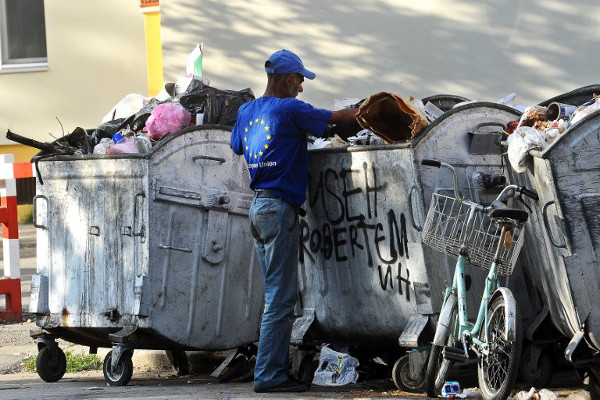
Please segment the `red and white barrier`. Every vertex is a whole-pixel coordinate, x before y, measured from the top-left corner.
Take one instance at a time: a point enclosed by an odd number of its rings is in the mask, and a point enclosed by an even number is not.
[[[20,321],[22,317],[22,307],[20,277],[20,260],[17,207],[16,179],[35,177],[35,170],[32,164],[27,162],[15,163],[13,154],[1,154],[0,159],[0,221],[2,229],[4,272],[4,277],[0,279],[0,295],[5,295],[6,303],[6,311],[0,311],[0,320]]]

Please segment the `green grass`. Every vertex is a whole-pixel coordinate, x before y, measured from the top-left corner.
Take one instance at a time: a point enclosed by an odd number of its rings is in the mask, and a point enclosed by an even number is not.
[[[96,354],[75,353],[74,351],[66,350],[65,354],[67,362],[67,367],[66,372],[75,372],[93,370],[98,370],[102,369],[102,359]],[[25,371],[34,372],[36,371],[36,361],[37,355],[32,355],[23,362],[23,367]]]
[[[33,205],[25,204],[23,205],[17,205],[18,222],[21,223],[32,223],[33,221]]]

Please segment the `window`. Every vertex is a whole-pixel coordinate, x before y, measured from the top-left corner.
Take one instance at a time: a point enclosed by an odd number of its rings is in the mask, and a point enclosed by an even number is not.
[[[47,68],[46,38],[45,27],[44,4],[43,0],[0,0],[0,72],[18,72],[34,70],[42,70]]]

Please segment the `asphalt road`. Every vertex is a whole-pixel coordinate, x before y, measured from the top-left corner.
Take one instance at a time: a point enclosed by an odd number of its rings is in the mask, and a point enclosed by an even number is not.
[[[301,393],[258,394],[253,392],[251,382],[237,382],[221,383],[207,375],[201,375],[181,377],[148,374],[141,376],[135,374],[130,384],[124,387],[111,387],[106,385],[101,372],[96,371],[91,373],[70,373],[57,383],[46,383],[34,374],[21,374],[0,375],[0,400],[19,400],[106,399],[187,399],[295,399],[312,400],[335,399],[424,399],[425,395],[413,395],[397,391],[390,380],[372,381],[339,387],[322,387],[314,386],[307,392]]]

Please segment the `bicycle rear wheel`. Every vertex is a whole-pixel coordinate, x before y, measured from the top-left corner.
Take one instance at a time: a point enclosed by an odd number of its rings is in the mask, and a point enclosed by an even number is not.
[[[450,368],[453,362],[444,358],[443,353],[444,346],[432,344],[427,367],[426,376],[426,391],[428,397],[438,397],[441,393],[444,384]],[[447,325],[446,336],[444,342],[446,346],[454,348],[457,342],[458,322],[457,305],[455,302]]]
[[[516,380],[517,376],[522,345],[522,335],[521,324],[518,307],[515,310],[515,333],[513,341],[508,341],[505,334],[507,319],[507,310],[505,298],[500,296],[488,307],[488,322],[489,354],[481,355],[478,362],[478,377],[481,394],[485,400],[504,400],[509,396]],[[480,340],[485,340],[483,331]]]

